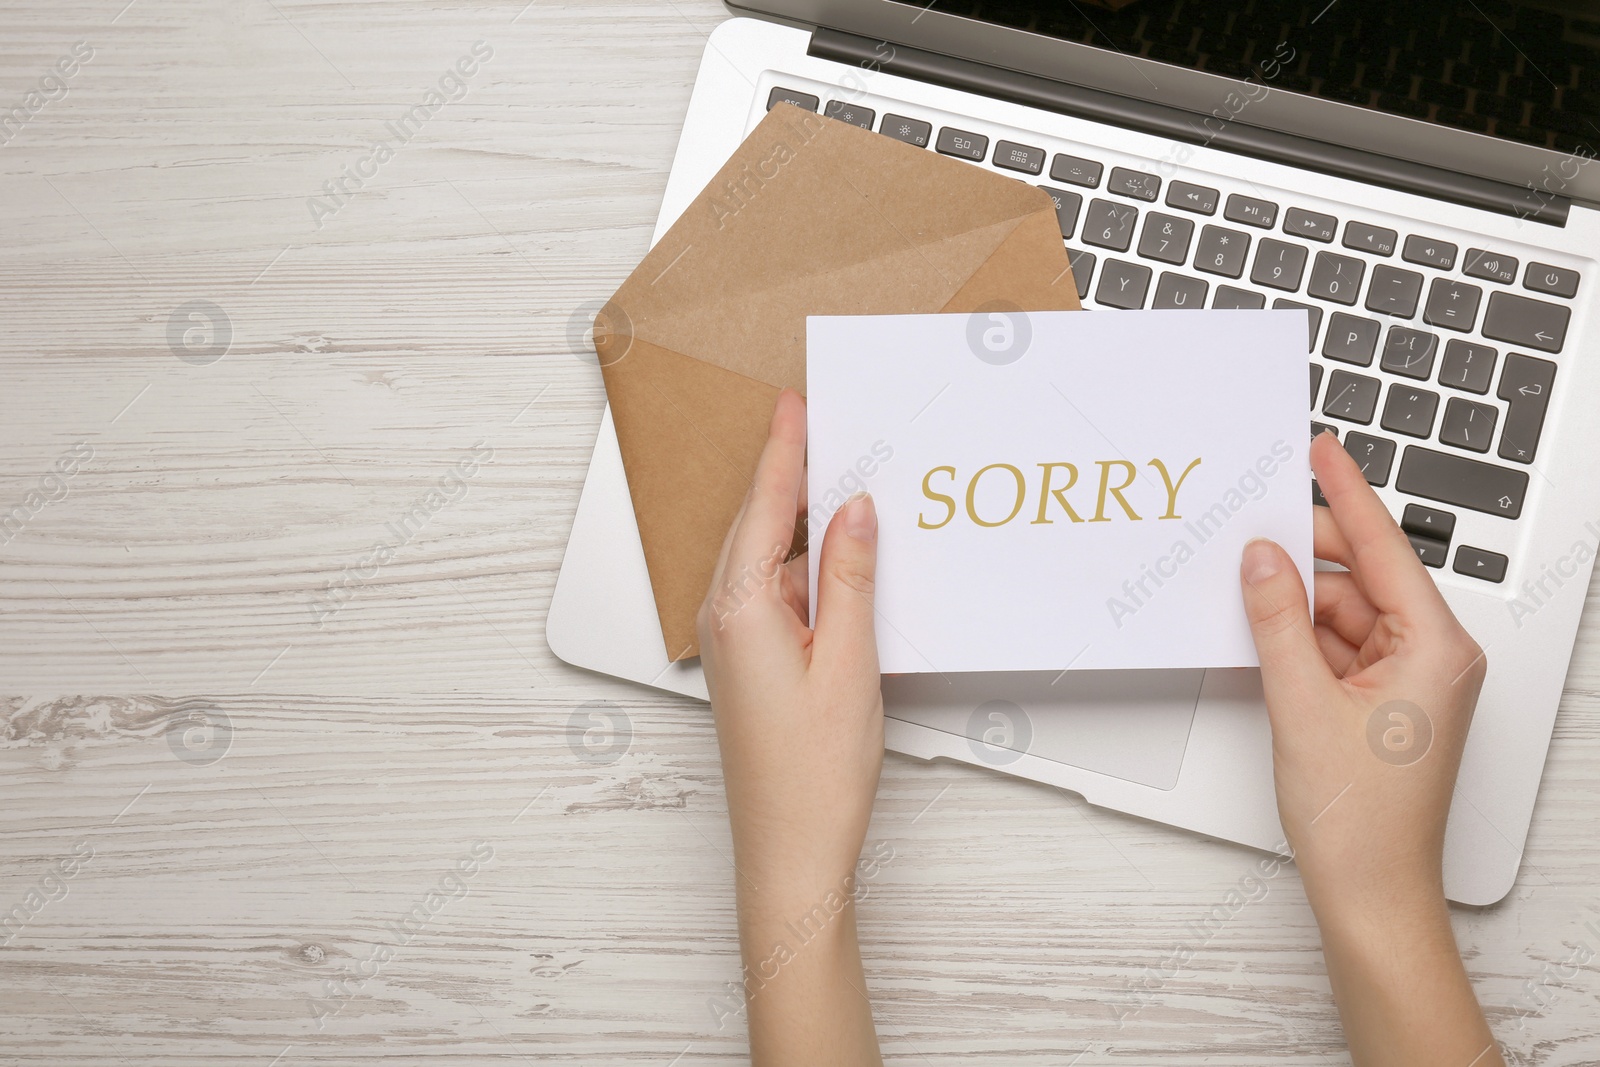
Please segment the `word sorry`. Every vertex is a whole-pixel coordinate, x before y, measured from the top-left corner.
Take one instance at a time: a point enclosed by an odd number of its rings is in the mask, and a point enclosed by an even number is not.
[[[965,492],[965,516],[978,526],[996,527],[1005,525],[1018,517],[1029,497],[1028,478],[1019,467],[1006,463],[993,463],[979,469],[968,481]],[[1086,522],[1065,496],[1077,484],[1079,472],[1074,464],[1066,462],[1037,463],[1040,470],[1036,515],[1028,524],[1052,524],[1055,520],[1050,517],[1052,499],[1072,523]],[[1095,461],[1100,469],[1094,514],[1089,522],[1113,521],[1107,513],[1108,500],[1115,499],[1127,520],[1139,521],[1143,519],[1124,494],[1132,487],[1139,473],[1135,465],[1125,460]],[[979,514],[977,503],[980,485],[990,472],[1006,472],[993,478],[1003,486],[1007,475],[1015,485],[1010,509],[1002,516],[985,517]],[[938,529],[948,525],[960,512],[954,498],[934,490],[932,483],[935,475],[947,474],[952,488],[958,479],[956,467],[939,465],[926,473],[922,482],[924,496],[945,506],[947,512],[942,519],[930,522],[926,514],[919,514],[918,526],[923,529]],[[1157,518],[1166,520],[1183,518],[1177,510],[1179,493],[1186,478],[1201,462],[1200,458],[1192,459],[1174,481],[1166,462],[1154,457],[1146,464],[1159,472],[1165,487],[1165,512]],[[1119,484],[1113,484],[1113,470],[1120,471]],[[1058,477],[1064,478],[1064,484],[1053,486]]]

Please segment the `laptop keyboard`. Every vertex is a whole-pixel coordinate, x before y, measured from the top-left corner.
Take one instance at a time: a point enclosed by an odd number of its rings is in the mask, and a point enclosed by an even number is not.
[[[1491,583],[1505,580],[1508,554],[1458,541],[1456,512],[1465,510],[1514,522],[1523,512],[1557,369],[1581,275],[1571,268],[1518,258],[1491,247],[1461,247],[1419,227],[1414,231],[1362,217],[1359,208],[1335,214],[1238,183],[1248,191],[1160,177],[1081,147],[1070,153],[1047,151],[1048,138],[1017,142],[896,112],[879,117],[874,109],[781,87],[772,89],[767,108],[783,100],[975,164],[986,164],[1041,186],[1053,200],[1079,294],[1086,306],[1111,309],[1284,308],[1307,310],[1312,433],[1333,429],[1374,487],[1391,486],[1408,499],[1400,521],[1423,563]],[[1313,501],[1325,503],[1313,482]]]

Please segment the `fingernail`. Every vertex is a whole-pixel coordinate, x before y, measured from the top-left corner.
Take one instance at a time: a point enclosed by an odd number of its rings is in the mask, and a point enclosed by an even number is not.
[[[877,534],[877,519],[874,505],[869,493],[859,492],[850,496],[845,505],[844,525],[846,533],[853,538],[869,543],[875,543]]]
[[[1280,571],[1280,551],[1274,543],[1264,538],[1255,538],[1248,542],[1243,552],[1242,571],[1247,582],[1256,583],[1270,579]]]

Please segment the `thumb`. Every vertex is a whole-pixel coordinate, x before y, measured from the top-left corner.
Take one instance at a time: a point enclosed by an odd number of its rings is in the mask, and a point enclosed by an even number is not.
[[[874,675],[878,673],[873,604],[878,523],[874,504],[869,494],[859,493],[851,497],[833,516],[825,535],[819,560],[815,638],[818,655],[836,662],[856,661]]]
[[[1295,706],[1302,699],[1335,679],[1321,651],[1310,616],[1304,583],[1286,552],[1273,541],[1258,538],[1246,543],[1241,564],[1241,581],[1244,606],[1259,657],[1268,711]]]

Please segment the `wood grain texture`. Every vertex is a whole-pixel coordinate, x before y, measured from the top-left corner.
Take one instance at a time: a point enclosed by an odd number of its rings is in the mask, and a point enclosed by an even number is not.
[[[543,621],[604,400],[598,370],[581,356],[581,308],[608,295],[645,251],[701,50],[725,11],[711,0],[421,5],[262,0],[216,6],[193,0],[23,0],[0,12],[0,104],[11,108],[79,40],[95,55],[0,151],[0,515],[42,488],[51,496],[0,548],[1,916],[24,916],[0,954],[0,1063],[29,1065],[712,1064],[745,1058],[744,1026],[714,1009],[738,970],[725,809],[707,708],[561,665],[544,645]],[[1262,898],[1205,925],[1259,856],[1085,805],[1078,798],[972,769],[889,757],[870,836],[893,850],[861,910],[867,970],[890,1063],[1347,1063],[1312,923],[1292,868],[1268,882]],[[1592,610],[1574,661],[1521,879],[1501,907],[1456,912],[1457,932],[1500,1037],[1526,1063],[1600,1062],[1600,973],[1560,969],[1580,943],[1600,952],[1600,868],[1592,831],[1600,800],[1600,644]],[[319,228],[308,204],[479,40],[492,59]],[[168,322],[192,300],[222,308],[233,336],[226,356],[205,366],[175,358]],[[380,568],[362,570],[371,551],[475,446],[492,452]],[[606,701],[627,735],[609,763],[582,748],[583,707]],[[80,442],[93,453],[59,491],[43,479]],[[1188,965],[1166,967],[1175,943],[1199,941]],[[332,582],[342,606],[318,619]]]

